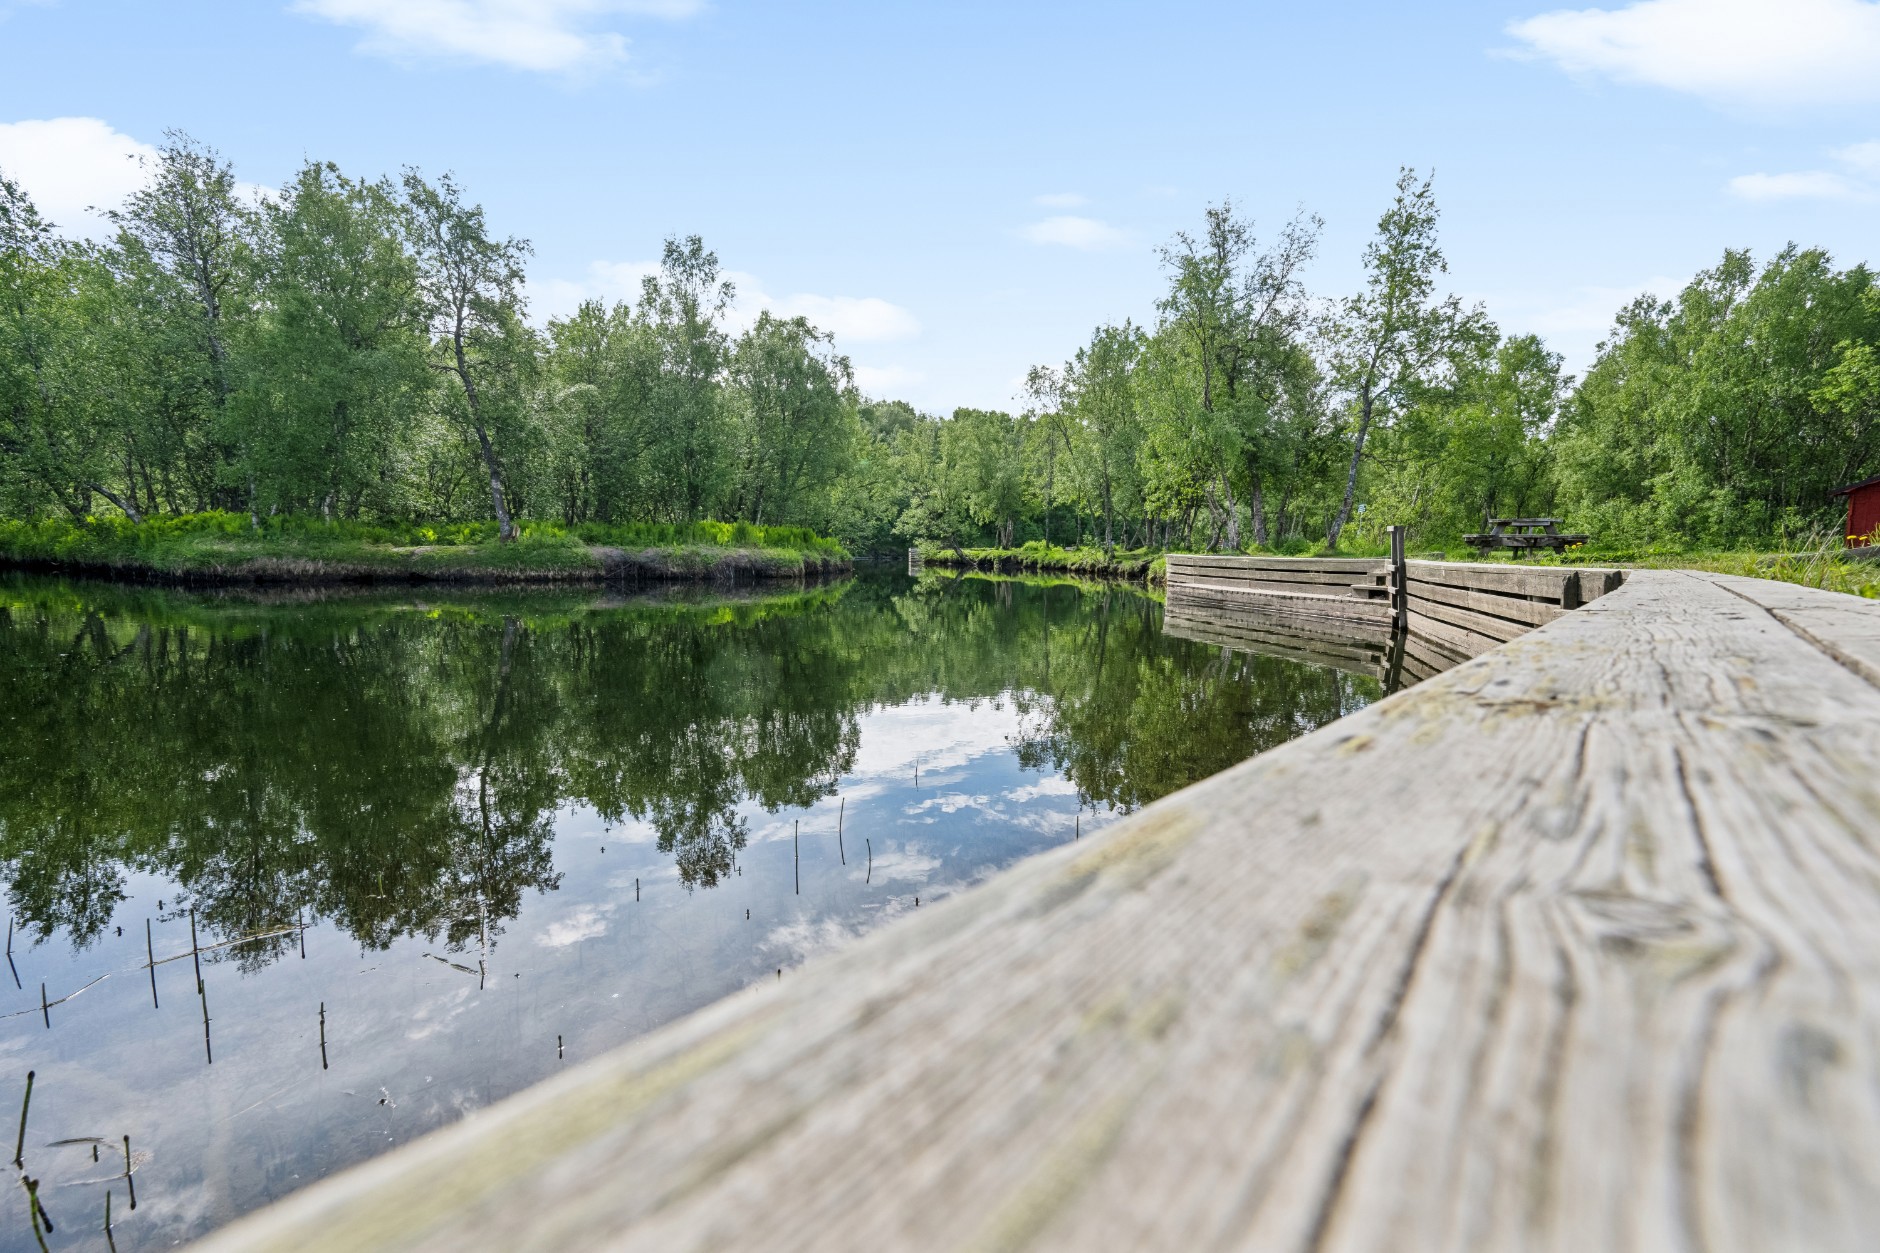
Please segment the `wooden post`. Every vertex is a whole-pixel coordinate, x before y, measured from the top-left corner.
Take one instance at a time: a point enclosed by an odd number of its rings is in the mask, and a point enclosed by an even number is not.
[[[1404,632],[1407,628],[1408,598],[1406,575],[1405,528],[1399,524],[1388,528],[1391,550],[1391,571],[1393,618],[1396,632]]]

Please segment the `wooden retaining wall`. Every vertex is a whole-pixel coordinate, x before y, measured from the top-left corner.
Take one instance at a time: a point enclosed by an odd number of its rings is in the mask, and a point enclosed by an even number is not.
[[[1270,612],[1389,627],[1392,615],[1389,594],[1390,561],[1382,559],[1302,558],[1170,554],[1166,559],[1167,587],[1172,600],[1178,593],[1186,603],[1234,609],[1260,608]]]
[[[1704,574],[1645,570],[1601,597],[1461,665],[812,961],[236,1223],[206,1240],[204,1250],[1009,1250],[1706,1250],[1871,1250],[1880,1215],[1880,604],[1789,585]]]
[[[1199,555],[1168,556],[1168,604],[1177,617],[1205,612],[1336,622],[1361,631],[1390,632],[1395,615],[1393,597],[1401,581],[1405,603],[1406,651],[1420,671],[1433,673],[1467,660],[1604,595],[1622,582],[1623,571],[1588,567],[1517,567],[1504,563],[1405,562],[1398,573],[1389,559],[1309,558]]]

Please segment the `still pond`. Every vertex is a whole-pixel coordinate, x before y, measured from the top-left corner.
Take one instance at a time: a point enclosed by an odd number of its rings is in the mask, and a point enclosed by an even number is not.
[[[117,1250],[167,1248],[758,981],[784,979],[807,958],[1379,698],[1375,677],[1164,635],[1160,602],[1132,588],[891,573],[769,594],[681,590],[639,597],[583,593],[189,593],[23,577],[0,580],[0,869],[7,893],[8,969],[0,972],[0,1115],[10,1143],[29,1070],[35,1073],[22,1157],[53,1230],[35,1233],[23,1182],[0,1201],[0,1250],[101,1248],[107,1191]],[[125,1183],[127,1135],[137,1208]]]

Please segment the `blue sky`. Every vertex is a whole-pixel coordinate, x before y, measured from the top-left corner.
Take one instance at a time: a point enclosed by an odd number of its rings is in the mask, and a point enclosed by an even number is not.
[[[1880,182],[1880,4],[1869,0],[1654,0],[1569,11],[1531,0],[1450,3],[864,4],[721,0],[0,0],[0,166],[22,180],[53,218],[74,231],[97,230],[83,207],[113,201],[136,182],[132,155],[177,126],[218,147],[249,182],[279,186],[304,157],[333,160],[351,173],[454,169],[502,230],[534,240],[531,293],[538,317],[569,309],[582,295],[629,296],[668,233],[701,233],[746,291],[745,318],[764,304],[834,328],[865,389],[943,411],[957,405],[1010,406],[1028,365],[1062,361],[1100,321],[1151,320],[1161,281],[1154,248],[1227,196],[1270,232],[1300,205],[1325,217],[1324,247],[1306,277],[1319,295],[1356,285],[1359,254],[1401,164],[1435,168],[1452,289],[1485,303],[1507,331],[1538,331],[1581,368],[1619,305],[1640,290],[1670,291],[1730,245],[1766,254],[1790,240],[1828,247],[1844,265],[1873,258]]]

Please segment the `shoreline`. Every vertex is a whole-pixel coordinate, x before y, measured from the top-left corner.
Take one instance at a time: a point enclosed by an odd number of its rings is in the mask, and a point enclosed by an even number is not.
[[[573,560],[551,563],[485,561],[506,555],[492,546],[479,545],[465,553],[440,553],[435,549],[389,550],[371,560],[283,554],[231,555],[231,560],[165,565],[149,560],[105,558],[59,558],[0,554],[0,571],[71,576],[123,583],[182,587],[396,585],[527,585],[561,587],[645,583],[729,584],[828,577],[852,572],[853,563],[845,558],[790,549],[679,547],[629,549],[590,545],[583,551],[559,550],[554,556]]]

